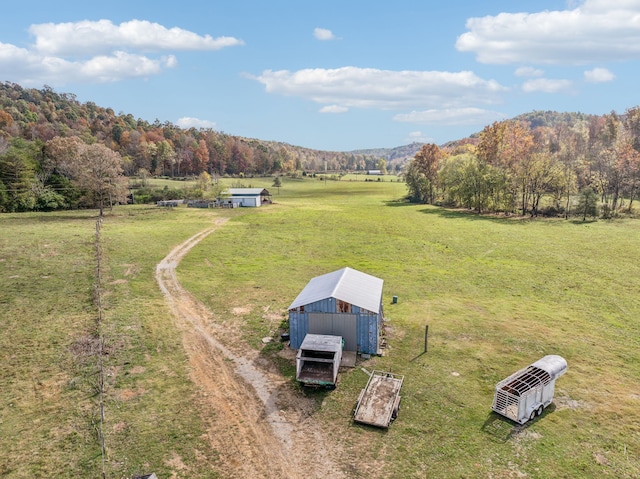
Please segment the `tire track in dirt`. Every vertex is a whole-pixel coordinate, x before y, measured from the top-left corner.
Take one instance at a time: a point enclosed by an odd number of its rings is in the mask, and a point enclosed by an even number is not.
[[[183,336],[183,344],[189,358],[192,379],[201,392],[199,402],[200,412],[207,429],[207,436],[214,450],[219,453],[219,471],[224,478],[296,478],[346,477],[339,463],[341,454],[339,445],[328,443],[324,434],[310,416],[314,406],[310,400],[297,394],[283,378],[260,363],[257,351],[242,345],[233,333],[227,331],[215,321],[214,313],[182,287],[176,276],[176,268],[188,251],[228,220],[219,218],[214,225],[198,233],[176,247],[156,266],[156,279],[169,305]]]

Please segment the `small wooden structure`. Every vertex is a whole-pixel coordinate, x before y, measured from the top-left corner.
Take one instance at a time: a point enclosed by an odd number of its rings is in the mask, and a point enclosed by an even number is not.
[[[525,368],[520,370],[501,381],[496,386],[492,410],[518,423],[523,424],[542,414],[544,408],[548,406],[553,400],[556,379],[563,375],[567,369],[567,363],[565,359],[556,355],[548,355]]]
[[[396,419],[399,411],[401,398],[400,392],[404,378],[404,376],[398,375],[388,372],[376,371],[374,370],[371,374],[365,388],[361,391],[354,410],[354,421],[365,424],[384,428],[388,428],[391,423]]]
[[[303,384],[307,386],[321,386],[332,388],[336,387],[339,368],[342,357],[343,341],[340,336],[307,334],[296,356],[296,379]]]

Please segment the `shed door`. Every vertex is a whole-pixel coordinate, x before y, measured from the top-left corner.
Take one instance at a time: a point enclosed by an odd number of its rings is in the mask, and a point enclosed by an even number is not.
[[[309,313],[309,323],[308,332],[311,334],[321,334],[342,336],[344,340],[344,350],[349,351],[357,351],[357,316],[352,314],[316,313]]]

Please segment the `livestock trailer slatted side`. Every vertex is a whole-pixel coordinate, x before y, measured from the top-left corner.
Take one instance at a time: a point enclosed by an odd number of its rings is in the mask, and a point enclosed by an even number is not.
[[[529,367],[502,381],[498,386],[504,390],[512,393],[518,396],[542,384],[544,385],[548,384],[551,380],[549,373],[541,369],[534,366],[529,366]]]

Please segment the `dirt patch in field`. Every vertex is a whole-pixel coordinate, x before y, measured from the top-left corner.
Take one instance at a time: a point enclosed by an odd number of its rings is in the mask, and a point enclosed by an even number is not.
[[[114,433],[120,433],[126,430],[128,426],[127,426],[126,422],[119,422],[115,424],[114,424],[112,428]]]
[[[587,403],[573,399],[568,396],[564,395],[557,395],[554,399],[554,403],[558,410],[567,409],[575,410],[578,409],[587,409],[590,407]]]
[[[117,398],[122,401],[127,401],[142,395],[147,391],[143,388],[137,388],[135,389],[121,389],[116,392]]]
[[[156,268],[156,279],[171,308],[177,325],[182,332],[184,347],[189,357],[192,379],[199,389],[198,408],[207,431],[207,438],[214,450],[219,454],[217,470],[226,478],[341,478],[359,476],[357,464],[345,457],[343,445],[328,440],[327,433],[313,419],[314,401],[300,394],[277,371],[270,363],[259,356],[258,352],[241,343],[238,334],[228,334],[225,318],[218,317],[183,288],[176,277],[176,267],[189,250],[227,220],[218,220],[215,225],[197,234],[172,250]],[[250,307],[234,308],[232,315],[241,315],[250,312]]]
[[[242,316],[247,314],[250,313],[252,308],[248,306],[244,306],[246,307],[235,307],[232,309],[232,313],[236,316]]]

